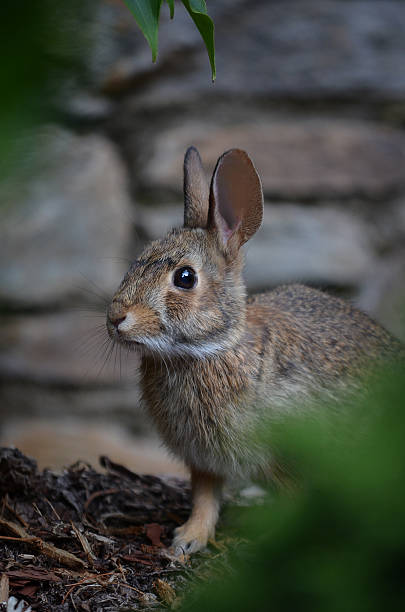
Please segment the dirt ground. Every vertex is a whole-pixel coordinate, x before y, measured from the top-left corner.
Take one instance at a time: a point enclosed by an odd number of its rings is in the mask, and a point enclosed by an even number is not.
[[[187,564],[187,559],[175,559],[168,551],[173,529],[185,520],[190,510],[190,491],[187,481],[177,478],[162,479],[155,476],[141,476],[120,465],[113,463],[106,457],[99,459],[104,472],[98,472],[85,463],[77,463],[59,473],[48,470],[38,471],[36,463],[15,448],[1,448],[0,454],[0,603],[12,596],[40,612],[133,610],[170,605],[176,600],[178,579]]]

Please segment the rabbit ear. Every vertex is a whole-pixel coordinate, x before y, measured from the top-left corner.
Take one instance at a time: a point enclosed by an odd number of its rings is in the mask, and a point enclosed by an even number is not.
[[[263,213],[263,193],[260,179],[252,162],[247,153],[239,149],[233,149],[224,153],[218,160],[213,176],[211,185],[209,219],[208,226],[215,229],[218,233],[221,241],[226,252],[235,253],[257,230],[261,224]]]
[[[184,226],[190,228],[207,228],[209,200],[209,192],[208,183],[204,171],[199,153],[195,147],[189,147],[186,152],[184,160]]]

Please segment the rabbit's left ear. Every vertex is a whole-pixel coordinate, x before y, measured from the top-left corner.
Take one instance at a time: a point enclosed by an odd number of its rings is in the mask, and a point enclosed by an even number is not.
[[[184,160],[184,227],[193,228],[206,228],[208,219],[209,195],[209,191],[208,182],[206,178],[198,150],[194,147],[189,147],[186,152]]]
[[[230,254],[234,254],[257,231],[261,224],[263,215],[263,196],[261,182],[256,170],[247,153],[239,149],[233,149],[224,153],[218,160],[212,179],[210,197],[210,205],[208,227],[217,231],[224,250]]]

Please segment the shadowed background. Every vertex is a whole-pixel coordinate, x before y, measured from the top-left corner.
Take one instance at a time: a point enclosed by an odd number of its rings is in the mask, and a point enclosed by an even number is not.
[[[163,472],[182,471],[182,467],[167,458],[140,407],[136,378],[136,357],[105,344],[104,308],[129,263],[149,239],[158,237],[182,218],[182,158],[188,145],[198,146],[209,176],[219,155],[231,146],[248,150],[262,178],[266,204],[263,227],[247,247],[246,279],[250,291],[263,290],[285,282],[305,282],[350,299],[404,339],[405,279],[405,8],[402,0],[326,0],[208,1],[208,10],[216,25],[217,81],[212,85],[208,60],[197,30],[180,4],[171,23],[163,5],[158,64],[152,65],[148,46],[127,9],[119,0],[91,0],[84,9],[72,3],[70,10],[47,3],[31,3],[33,12],[22,29],[21,15],[7,14],[10,51],[20,30],[25,44],[15,53],[3,53],[8,71],[24,74],[3,97],[0,108],[10,143],[19,142],[13,159],[1,176],[0,308],[2,313],[0,347],[0,444],[15,444],[47,466],[59,467],[81,458],[95,462],[102,453],[139,471]]]

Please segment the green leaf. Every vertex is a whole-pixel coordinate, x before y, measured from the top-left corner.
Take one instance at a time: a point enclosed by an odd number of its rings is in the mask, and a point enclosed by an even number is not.
[[[174,15],[174,0],[167,0],[167,2],[170,8],[170,18],[173,19]]]
[[[137,23],[148,42],[152,51],[152,61],[155,62],[157,57],[158,45],[158,33],[160,10],[163,0],[124,0],[124,1],[128,8],[134,16]],[[171,4],[169,2],[170,9],[172,10]],[[173,3],[173,0],[169,1]]]
[[[183,3],[198,29],[206,46],[210,62],[212,74],[212,80],[214,81],[216,77],[215,52],[214,33],[214,25],[212,20],[208,15],[205,0],[182,0]]]

